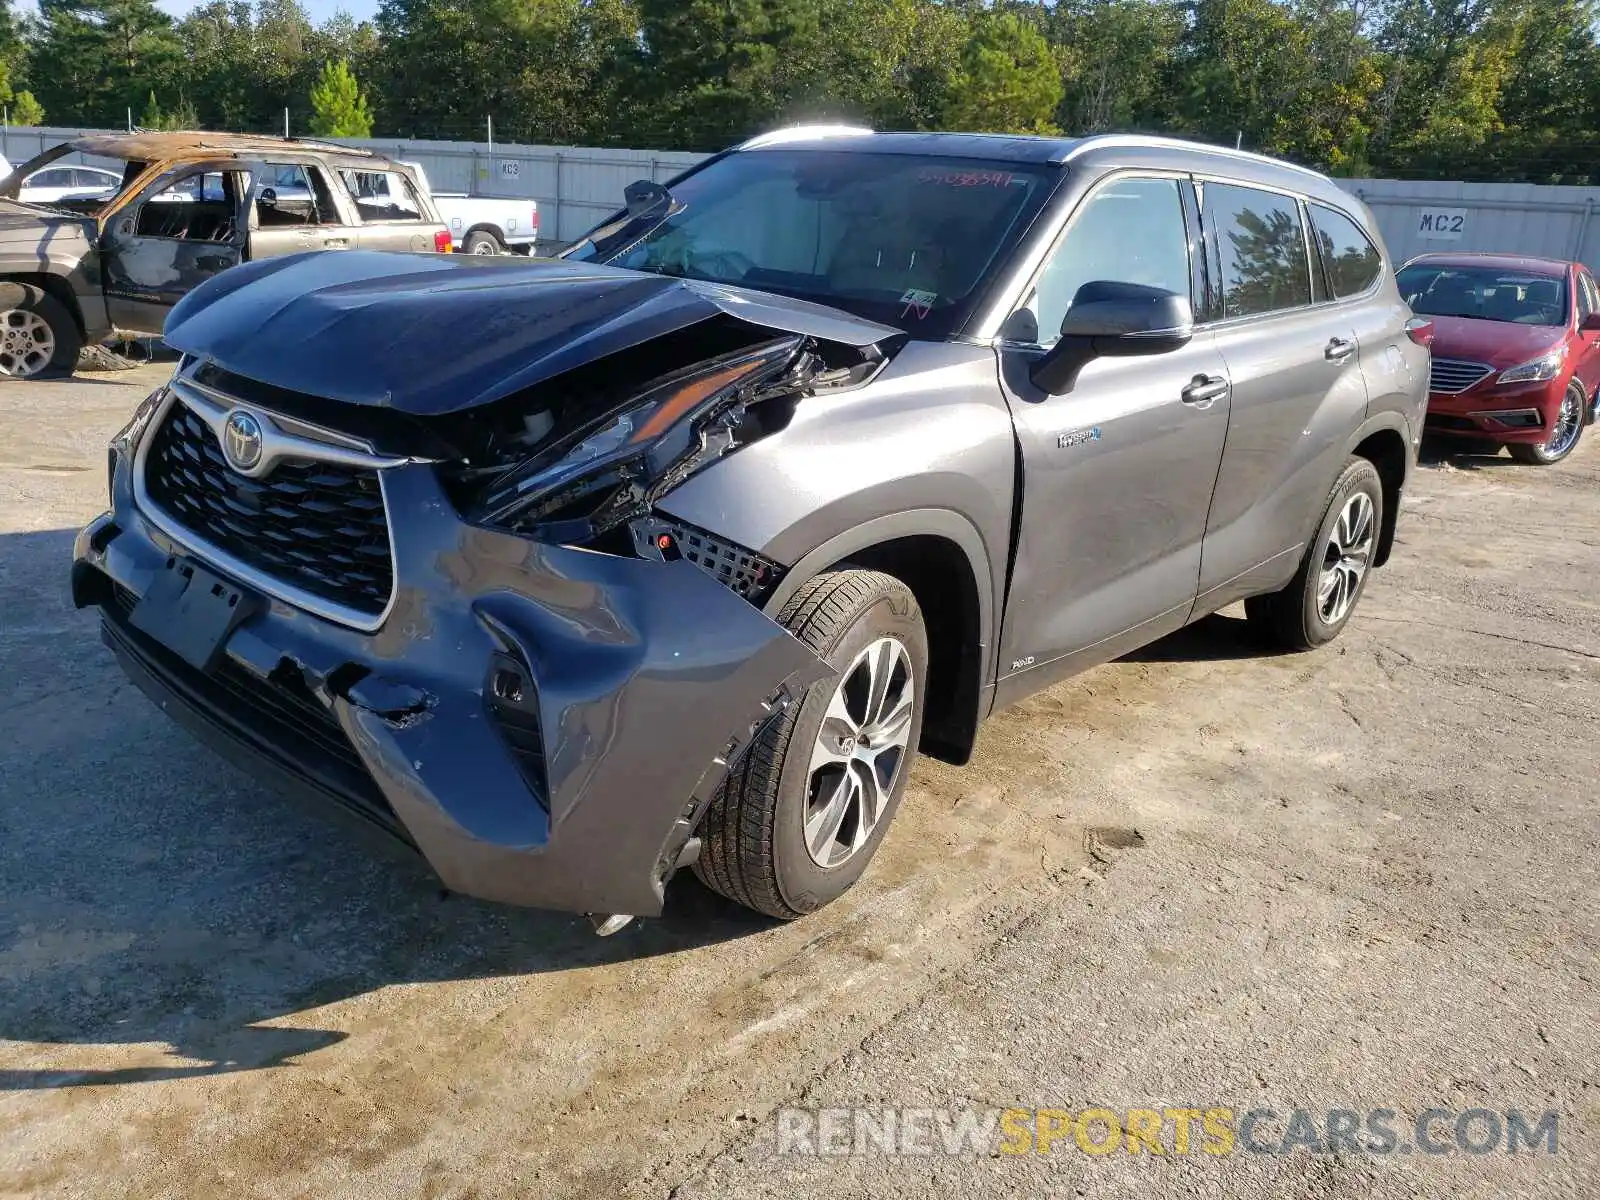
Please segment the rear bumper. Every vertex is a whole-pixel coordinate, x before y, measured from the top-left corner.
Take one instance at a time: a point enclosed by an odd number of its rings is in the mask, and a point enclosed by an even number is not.
[[[276,786],[342,810],[416,849],[452,890],[495,901],[568,911],[652,915],[660,911],[665,880],[695,853],[692,831],[731,762],[770,715],[830,669],[767,616],[688,562],[657,563],[548,546],[460,523],[426,467],[398,467],[386,481],[394,532],[396,596],[381,627],[362,633],[270,598],[229,635],[213,665],[202,671],[129,623],[129,614],[172,555],[191,557],[220,575],[231,573],[152,525],[133,501],[127,448],[115,453],[114,508],[78,534],[72,580],[75,604],[102,609],[103,635],[131,679],[204,743]]]

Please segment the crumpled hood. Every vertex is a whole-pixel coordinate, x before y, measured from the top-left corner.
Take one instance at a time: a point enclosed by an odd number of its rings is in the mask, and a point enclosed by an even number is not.
[[[721,314],[776,330],[860,347],[900,336],[900,332],[828,307],[749,290],[567,261],[348,251],[324,251],[258,261],[224,272],[193,291],[174,308],[163,335],[170,347],[207,358],[235,374],[298,392],[428,417],[492,402],[576,367]]]

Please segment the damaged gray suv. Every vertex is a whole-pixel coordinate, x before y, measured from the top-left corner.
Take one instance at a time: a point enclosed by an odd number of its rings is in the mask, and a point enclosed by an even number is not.
[[[111,445],[111,506],[75,543],[74,600],[101,609],[104,638],[135,682],[205,742],[275,784],[368,819],[418,850],[450,889],[500,901],[588,913],[606,930],[661,909],[668,879],[688,865],[712,888],[760,912],[791,919],[835,899],[861,875],[890,826],[916,751],[962,764],[986,715],[1239,600],[1267,643],[1307,649],[1337,636],[1389,548],[1426,408],[1431,327],[1408,311],[1366,209],[1319,174],[1248,154],[1134,135],[1065,140],[943,134],[883,134],[833,127],[782,131],[713,157],[668,184],[630,187],[625,207],[556,262],[352,252],[275,258],[230,269],[180,301],[166,328],[183,361]],[[442,347],[439,328],[472,331]]]

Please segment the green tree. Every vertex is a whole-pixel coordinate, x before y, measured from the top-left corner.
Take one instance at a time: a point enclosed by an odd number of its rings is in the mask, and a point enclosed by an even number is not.
[[[792,63],[784,61],[791,52],[824,36],[819,0],[638,0],[639,52],[632,74],[638,126],[654,144],[677,144],[696,149],[716,149],[779,120],[787,104]]]
[[[183,53],[171,19],[149,0],[42,0],[27,75],[39,102],[61,123],[121,127],[130,108],[139,109],[153,90],[164,88],[179,74]]]
[[[632,121],[630,105],[640,53],[638,21],[629,0],[381,0],[375,26],[380,43],[374,66],[382,127],[416,137],[483,138],[486,118],[493,118],[496,139],[544,143],[650,144]]]
[[[256,56],[256,34],[252,8],[248,0],[214,0],[193,10],[177,27],[185,48],[183,82],[205,125],[217,129],[258,130],[269,127],[263,124],[274,109],[280,112],[287,99],[281,92],[268,92],[261,79]],[[281,129],[281,115],[276,125]]]
[[[23,87],[23,74],[26,63],[26,46],[22,36],[22,26],[13,10],[10,0],[0,0],[0,103],[10,103],[14,97],[14,90]]]
[[[341,60],[324,62],[320,80],[310,93],[312,113],[310,123],[312,132],[318,136],[364,138],[370,136],[373,124],[366,97],[361,91],[347,61]]]
[[[45,112],[31,91],[23,90],[16,93],[10,107],[10,124],[17,126],[42,126],[45,122]]]
[[[962,54],[962,73],[954,82],[944,117],[952,127],[982,131],[1025,133],[1057,133],[1053,118],[1064,94],[1059,57],[1037,28],[1015,13],[990,13],[979,18]]]
[[[1066,0],[1055,7],[1050,30],[1053,42],[1071,49],[1072,61],[1057,122],[1070,132],[1081,133],[1162,124],[1170,109],[1169,78],[1186,26],[1185,8],[1167,0]]]

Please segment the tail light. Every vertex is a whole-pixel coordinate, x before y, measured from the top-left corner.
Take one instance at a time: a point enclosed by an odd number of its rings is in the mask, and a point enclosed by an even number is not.
[[[535,234],[539,231],[540,221],[539,212],[537,206],[532,209],[531,216],[531,228]]]
[[[1435,326],[1433,321],[1423,318],[1415,317],[1407,321],[1405,328],[1408,337],[1416,344],[1426,347],[1431,346],[1435,333]]]
[[[453,246],[452,234],[446,229],[439,229],[434,232],[434,244],[436,253],[451,253]]]

